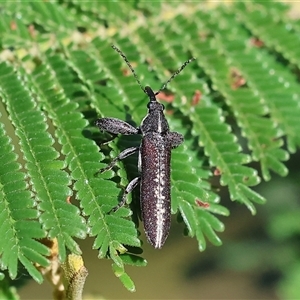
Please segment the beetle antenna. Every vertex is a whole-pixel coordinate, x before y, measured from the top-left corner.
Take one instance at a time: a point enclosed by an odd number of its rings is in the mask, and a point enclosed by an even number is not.
[[[132,73],[136,80],[143,92],[147,94],[136,74],[132,66],[123,52],[118,48],[114,45],[110,46],[122,57],[130,69]]]
[[[166,88],[167,84],[171,82],[187,65],[191,62],[195,60],[195,58],[190,58],[190,59],[183,63],[181,67],[165,82],[159,90],[159,91],[154,94],[157,95],[162,91],[162,90]]]

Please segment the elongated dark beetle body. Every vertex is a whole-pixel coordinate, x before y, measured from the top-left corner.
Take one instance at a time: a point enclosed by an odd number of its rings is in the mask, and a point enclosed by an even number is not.
[[[149,86],[143,88],[132,67],[123,53],[117,47],[112,46],[123,58],[131,70],[141,88],[149,96],[148,109],[148,113],[143,120],[140,126],[136,128],[121,120],[113,118],[103,118],[96,120],[95,124],[103,131],[106,131],[112,134],[121,134],[125,135],[142,134],[142,139],[140,147],[132,147],[124,150],[105,168],[98,172],[103,172],[110,169],[115,165],[117,161],[123,159],[136,152],[139,151],[139,157],[138,168],[140,173],[140,177],[135,178],[129,183],[124,192],[122,200],[114,210],[126,203],[127,194],[130,193],[140,182],[140,197],[142,218],[147,239],[152,246],[156,248],[162,248],[169,233],[171,220],[171,199],[170,176],[170,170],[171,150],[179,146],[183,141],[183,137],[180,133],[174,132],[170,132],[168,123],[164,114],[164,106],[157,101],[156,97],[167,84],[190,62],[195,59],[193,58],[184,63],[181,67],[162,87],[156,94]]]

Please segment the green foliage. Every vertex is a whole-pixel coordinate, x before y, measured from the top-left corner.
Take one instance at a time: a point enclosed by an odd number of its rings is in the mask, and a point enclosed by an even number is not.
[[[1,262],[2,269],[8,269],[10,277],[14,279],[17,275],[18,263],[19,259],[28,271],[38,282],[42,282],[42,275],[33,267],[33,262],[46,266],[47,262],[44,256],[48,254],[48,249],[34,239],[41,239],[45,235],[38,222],[35,220],[38,216],[38,211],[34,209],[34,203],[29,191],[25,189],[27,185],[25,181],[26,175],[20,171],[20,164],[16,162],[17,156],[13,151],[14,149],[10,139],[4,129],[3,124],[1,124],[0,129],[1,154],[0,159],[1,166],[0,173],[1,180],[0,191],[0,208],[1,212],[0,217],[0,228],[1,242],[0,246]]]
[[[300,144],[300,125],[299,84],[289,65],[299,66],[299,25],[286,17],[286,7],[279,3],[238,2],[229,7],[219,7],[209,10],[195,4],[185,4],[186,14],[177,14],[171,3],[163,11],[158,0],[154,4],[148,1],[90,2],[82,1],[53,3],[37,1],[25,3],[2,2],[0,28],[1,45],[0,84],[1,105],[0,134],[0,234],[2,241],[0,245],[1,270],[8,270],[11,279],[17,276],[18,261],[23,264],[33,278],[41,283],[42,277],[35,265],[47,266],[48,249],[39,241],[43,238],[58,239],[60,260],[65,260],[67,250],[79,254],[80,250],[74,238],[95,237],[93,248],[99,250],[99,258],[108,257],[113,260],[113,270],[128,290],[135,290],[134,284],[125,271],[125,264],[143,266],[147,262],[139,255],[141,243],[138,237],[136,211],[125,206],[114,213],[108,213],[120,200],[122,189],[137,172],[135,157],[119,163],[118,168],[95,177],[96,172],[126,147],[139,143],[138,139],[120,137],[99,149],[98,145],[107,137],[99,134],[93,123],[99,117],[113,117],[128,121],[138,126],[145,115],[147,99],[124,63],[110,45],[115,43],[127,55],[144,86],[149,85],[156,91],[185,60],[193,56],[197,59],[169,84],[168,88],[175,94],[167,108],[167,116],[171,128],[185,135],[185,143],[172,153],[172,214],[179,213],[188,235],[197,239],[199,251],[206,250],[206,238],[215,245],[222,245],[217,233],[225,229],[218,215],[229,216],[229,210],[221,205],[217,191],[210,186],[212,176],[220,179],[220,185],[228,187],[231,199],[246,205],[253,215],[256,211],[255,204],[264,204],[265,198],[251,188],[263,180],[271,180],[271,171],[285,177],[288,171],[284,163]],[[261,175],[253,166],[252,162],[259,162]],[[160,97],[169,98],[163,92]]]

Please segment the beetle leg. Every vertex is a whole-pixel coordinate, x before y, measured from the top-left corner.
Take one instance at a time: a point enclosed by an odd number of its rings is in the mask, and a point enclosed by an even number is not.
[[[139,147],[131,147],[122,151],[118,156],[113,159],[109,165],[104,168],[100,169],[96,174],[98,173],[102,173],[113,168],[118,161],[124,159],[129,156],[133,154],[139,150]]]
[[[121,207],[125,205],[127,199],[127,195],[133,191],[134,189],[139,183],[141,179],[140,177],[136,177],[131,181],[130,182],[125,189],[124,194],[123,194],[121,202],[115,207],[110,211],[116,212],[114,211],[118,210]]]
[[[129,135],[139,134],[139,129],[134,127],[128,123],[118,119],[114,118],[100,118],[102,119],[97,119],[95,122],[96,126],[98,126],[101,131],[104,131],[108,132],[112,134],[116,134]]]

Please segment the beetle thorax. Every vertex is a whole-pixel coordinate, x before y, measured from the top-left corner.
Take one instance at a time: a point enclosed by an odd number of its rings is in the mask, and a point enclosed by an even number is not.
[[[151,112],[149,111],[148,115],[144,118],[141,124],[140,128],[143,135],[150,132],[162,133],[166,133],[169,131],[169,127],[162,110],[156,110]]]

